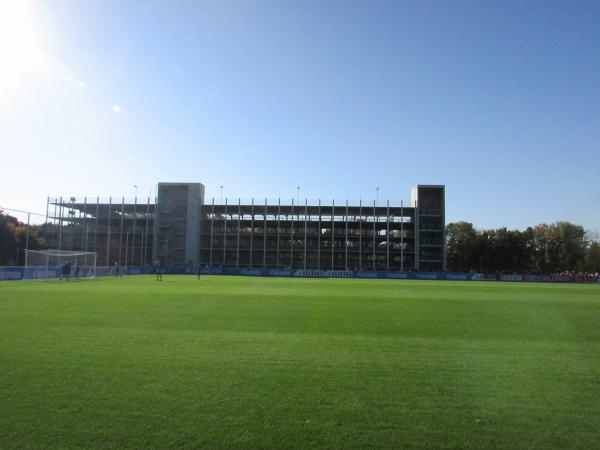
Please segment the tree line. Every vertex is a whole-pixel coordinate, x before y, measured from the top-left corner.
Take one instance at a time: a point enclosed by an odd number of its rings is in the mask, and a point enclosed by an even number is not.
[[[28,226],[20,221],[16,218],[0,210],[0,266],[15,265],[24,265],[24,260],[25,250],[27,247],[32,250],[45,248],[45,242],[43,236],[43,226],[38,225]],[[29,227],[29,237],[27,232]]]
[[[600,271],[600,243],[580,225],[576,225],[562,220],[551,224],[540,224],[522,231],[504,228],[478,230],[470,223],[462,221],[448,224],[446,228],[446,254],[447,270],[452,272],[515,273],[548,274],[570,272],[579,272],[596,273]]]

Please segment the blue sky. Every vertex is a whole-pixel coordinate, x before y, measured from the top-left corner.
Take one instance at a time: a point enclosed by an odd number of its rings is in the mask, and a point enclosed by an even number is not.
[[[295,197],[301,185],[301,197],[374,200],[378,186],[380,200],[408,200],[414,184],[446,184],[447,221],[468,220],[479,228],[504,226],[514,228],[565,219],[599,231],[600,227],[600,3],[552,1],[362,1],[127,1],[0,1],[0,147],[1,162],[0,205],[44,212],[46,196],[133,196],[135,184],[144,196],[160,181],[199,181],[206,185],[207,197],[218,196],[221,184],[227,197]]]

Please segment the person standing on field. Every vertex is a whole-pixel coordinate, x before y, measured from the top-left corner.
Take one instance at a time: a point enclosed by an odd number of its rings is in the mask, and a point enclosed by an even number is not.
[[[67,281],[70,281],[71,275],[71,262],[69,261],[68,260],[65,264],[65,277]]]
[[[154,267],[156,275],[156,280],[158,281],[162,281],[162,270],[160,258],[155,261]]]

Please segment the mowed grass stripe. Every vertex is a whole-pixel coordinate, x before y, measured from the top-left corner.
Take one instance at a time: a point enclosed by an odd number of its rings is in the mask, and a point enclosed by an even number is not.
[[[0,407],[0,442],[3,447],[119,448],[214,447],[306,448],[311,447],[420,447],[591,448],[599,444],[600,365],[599,286],[366,280],[325,280],[228,277],[169,277],[163,284],[145,276],[66,283],[52,282],[0,282],[0,392],[5,400]]]

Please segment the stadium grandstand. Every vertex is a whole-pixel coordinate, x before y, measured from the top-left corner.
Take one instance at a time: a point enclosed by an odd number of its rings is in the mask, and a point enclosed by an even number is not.
[[[56,225],[46,237],[48,247],[60,250],[97,253],[98,265],[149,266],[157,259],[172,268],[204,267],[209,268],[322,270],[346,271],[350,270],[400,272],[414,271],[429,272],[445,270],[444,230],[445,226],[445,187],[441,185],[417,185],[412,190],[410,201],[392,204],[388,201],[356,202],[275,200],[230,200],[205,202],[204,187],[201,183],[159,183],[156,198],[133,199],[117,198],[81,198],[71,197],[47,198],[47,219]]]

